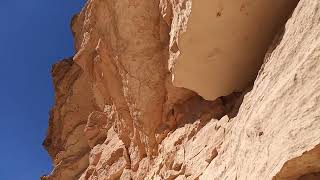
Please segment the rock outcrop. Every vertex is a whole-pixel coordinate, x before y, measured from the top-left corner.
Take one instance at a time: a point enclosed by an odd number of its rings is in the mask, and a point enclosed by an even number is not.
[[[171,48],[170,67],[173,77],[173,83],[175,86],[187,88],[195,91],[206,99],[213,100],[221,96],[225,96],[235,91],[241,91],[249,85],[254,80],[261,65],[266,51],[279,27],[283,24],[296,5],[299,0],[283,0],[255,1],[211,0],[197,1],[185,0],[176,5],[172,4],[174,10],[170,42]]]
[[[71,25],[75,40],[76,54],[71,58],[63,60],[53,66],[52,73],[55,90],[55,104],[50,115],[48,134],[45,140],[44,145],[53,161],[54,168],[50,175],[42,176],[42,180],[145,179],[268,179],[282,180],[301,179],[319,179],[320,174],[320,2],[312,0],[256,1],[252,0],[235,2],[227,1],[156,0],[152,1],[140,0],[117,1],[113,0],[88,0],[82,11],[72,19]]]

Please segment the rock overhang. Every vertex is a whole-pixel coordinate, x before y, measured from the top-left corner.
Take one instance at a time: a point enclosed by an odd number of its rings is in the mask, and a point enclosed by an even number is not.
[[[182,19],[187,19],[187,27],[185,32],[170,39],[177,39],[176,44],[172,45],[171,50],[177,43],[179,56],[175,56],[172,70],[172,80],[174,85],[178,87],[183,87],[195,91],[204,98],[208,100],[213,100],[221,96],[229,95],[233,92],[240,91],[247,87],[255,78],[262,63],[267,50],[278,30],[284,23],[298,2],[298,0],[288,0],[256,1],[252,0],[246,1],[236,1],[228,0],[224,1],[216,0],[205,0],[203,1],[193,1],[191,12],[188,17],[176,17],[179,16],[188,16],[188,13],[180,14],[173,18]],[[172,25],[172,32],[177,31],[173,28],[182,28],[173,24]],[[176,36],[176,33],[171,33],[172,36]],[[176,53],[171,51],[171,56]],[[185,8],[191,8],[191,6],[185,6]]]

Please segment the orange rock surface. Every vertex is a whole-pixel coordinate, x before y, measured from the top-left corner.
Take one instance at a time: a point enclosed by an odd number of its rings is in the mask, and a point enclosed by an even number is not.
[[[77,53],[71,58],[63,60],[53,65],[52,74],[55,91],[55,103],[50,114],[48,133],[43,145],[51,156],[54,168],[50,174],[40,177],[44,180],[111,180],[115,179],[132,180],[146,179],[155,180],[167,179],[188,180],[198,179],[211,180],[265,180],[320,179],[320,2],[316,0],[304,0],[258,1],[250,0],[238,2],[225,1],[157,0],[152,1],[142,0],[114,1],[88,0],[82,11],[73,18],[71,24]]]

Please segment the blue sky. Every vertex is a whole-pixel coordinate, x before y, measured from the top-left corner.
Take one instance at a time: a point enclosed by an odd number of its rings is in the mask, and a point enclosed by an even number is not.
[[[45,136],[48,123],[48,113],[50,108],[53,103],[53,93],[52,82],[50,76],[51,65],[57,61],[65,57],[69,57],[74,54],[73,41],[69,25],[71,18],[75,13],[79,12],[84,4],[85,0],[0,0],[0,124],[0,180],[32,180],[39,179],[40,175],[47,173],[51,170],[51,162],[46,152],[41,144]]]

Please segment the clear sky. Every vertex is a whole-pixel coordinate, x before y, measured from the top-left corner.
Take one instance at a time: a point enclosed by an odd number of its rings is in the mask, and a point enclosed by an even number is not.
[[[65,57],[69,57],[74,54],[73,41],[70,29],[70,21],[73,15],[81,10],[84,4],[85,0],[0,0],[0,124],[0,180],[38,180],[40,175],[51,172],[51,162],[46,152],[41,144],[46,134],[48,123],[48,113],[50,108],[53,103],[53,93],[52,82],[50,76],[51,65],[57,61]]]

